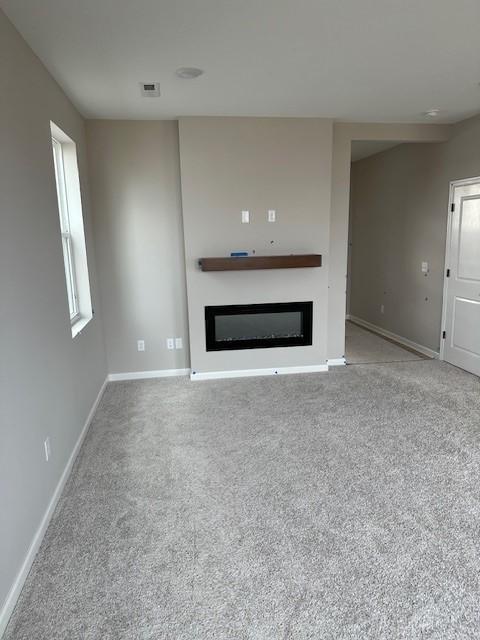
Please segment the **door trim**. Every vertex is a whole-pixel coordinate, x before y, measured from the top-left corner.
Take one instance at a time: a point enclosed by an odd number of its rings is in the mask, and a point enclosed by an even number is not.
[[[444,353],[445,341],[442,336],[446,328],[447,318],[447,298],[449,279],[446,275],[450,261],[451,236],[452,228],[452,221],[453,217],[451,207],[454,201],[454,192],[456,187],[466,186],[470,184],[480,183],[480,176],[452,181],[449,184],[448,214],[447,221],[446,247],[445,251],[443,295],[440,340],[439,360],[444,360]]]

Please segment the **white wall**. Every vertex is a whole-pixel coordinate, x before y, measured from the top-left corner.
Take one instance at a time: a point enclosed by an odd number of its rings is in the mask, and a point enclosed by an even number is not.
[[[328,264],[332,138],[332,124],[330,120],[311,119],[252,118],[182,118],[179,123],[183,210],[192,371],[203,372],[298,366],[325,365],[327,337]],[[312,300],[314,304],[313,346],[216,352],[207,352],[205,343],[204,306],[209,305],[246,304]],[[232,250],[255,250],[257,255],[300,253],[318,253],[323,255],[323,266],[319,268],[207,273],[199,271],[198,259],[205,256],[227,256]],[[244,208],[251,212],[251,224],[241,224],[241,212]],[[277,223],[267,223],[267,209],[277,210]]]
[[[151,121],[145,122],[96,120],[87,122],[90,180],[94,214],[95,239],[107,353],[110,373],[136,372],[167,369],[182,369],[189,366],[189,355],[181,201],[178,141],[178,123],[173,121]],[[166,337],[183,337],[184,350],[166,350]],[[146,351],[137,350],[137,339],[145,340]]]
[[[352,169],[352,182],[353,192],[351,214],[352,221],[351,314],[435,351],[439,351],[443,294],[445,249],[450,181],[480,175],[480,118],[476,117],[454,127],[449,141],[437,144],[406,144],[354,163]],[[426,276],[420,271],[423,260],[429,263],[429,272]],[[382,303],[386,309],[383,315],[379,309]]]
[[[0,632],[7,619],[6,600],[68,460],[106,375],[106,365],[92,247],[85,154],[84,122],[39,61],[0,10],[0,282],[0,608]],[[50,120],[54,121],[77,143],[89,265],[95,316],[82,333],[72,340],[63,263],[50,132]],[[48,435],[51,439],[52,457],[48,464],[44,458],[43,442]]]

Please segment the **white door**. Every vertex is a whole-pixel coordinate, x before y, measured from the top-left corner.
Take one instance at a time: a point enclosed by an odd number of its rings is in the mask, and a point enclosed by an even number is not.
[[[480,178],[451,183],[451,192],[449,230],[447,243],[443,330],[443,359],[480,377]]]

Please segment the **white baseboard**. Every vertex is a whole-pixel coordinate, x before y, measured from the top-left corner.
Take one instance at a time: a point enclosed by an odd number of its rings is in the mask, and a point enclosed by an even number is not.
[[[343,366],[347,365],[346,364],[345,356],[340,358],[335,358],[327,359],[327,363],[328,367]]]
[[[108,381],[121,381],[141,379],[145,379],[180,376],[186,376],[190,373],[190,369],[165,369],[163,370],[152,370],[136,372],[112,373],[108,375]]]
[[[321,364],[319,365],[296,366],[288,367],[252,369],[232,370],[225,371],[203,372],[199,372],[191,371],[190,380],[204,380],[245,377],[279,375],[295,374],[319,372],[328,372],[328,364]]]
[[[439,353],[424,346],[382,328],[369,322],[350,314],[347,318],[353,322],[370,330],[382,336],[389,338],[402,345],[409,347],[430,358],[436,359],[439,358]]]
[[[45,512],[39,526],[36,531],[23,563],[11,587],[0,612],[0,638],[2,637],[21,591],[43,539],[51,518],[73,466],[96,410],[105,390],[108,381],[108,377],[103,383],[90,411],[80,434],[77,440]]]

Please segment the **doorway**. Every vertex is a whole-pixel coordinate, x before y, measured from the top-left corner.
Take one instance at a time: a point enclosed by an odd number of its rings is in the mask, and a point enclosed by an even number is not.
[[[402,143],[398,140],[394,142],[353,141],[351,145],[351,176],[347,279],[347,317],[345,355],[347,363],[364,362],[393,362],[438,357],[440,345],[443,271],[445,239],[438,227],[438,210],[429,194],[430,184],[425,181],[426,169],[438,163],[438,152],[435,144]]]

